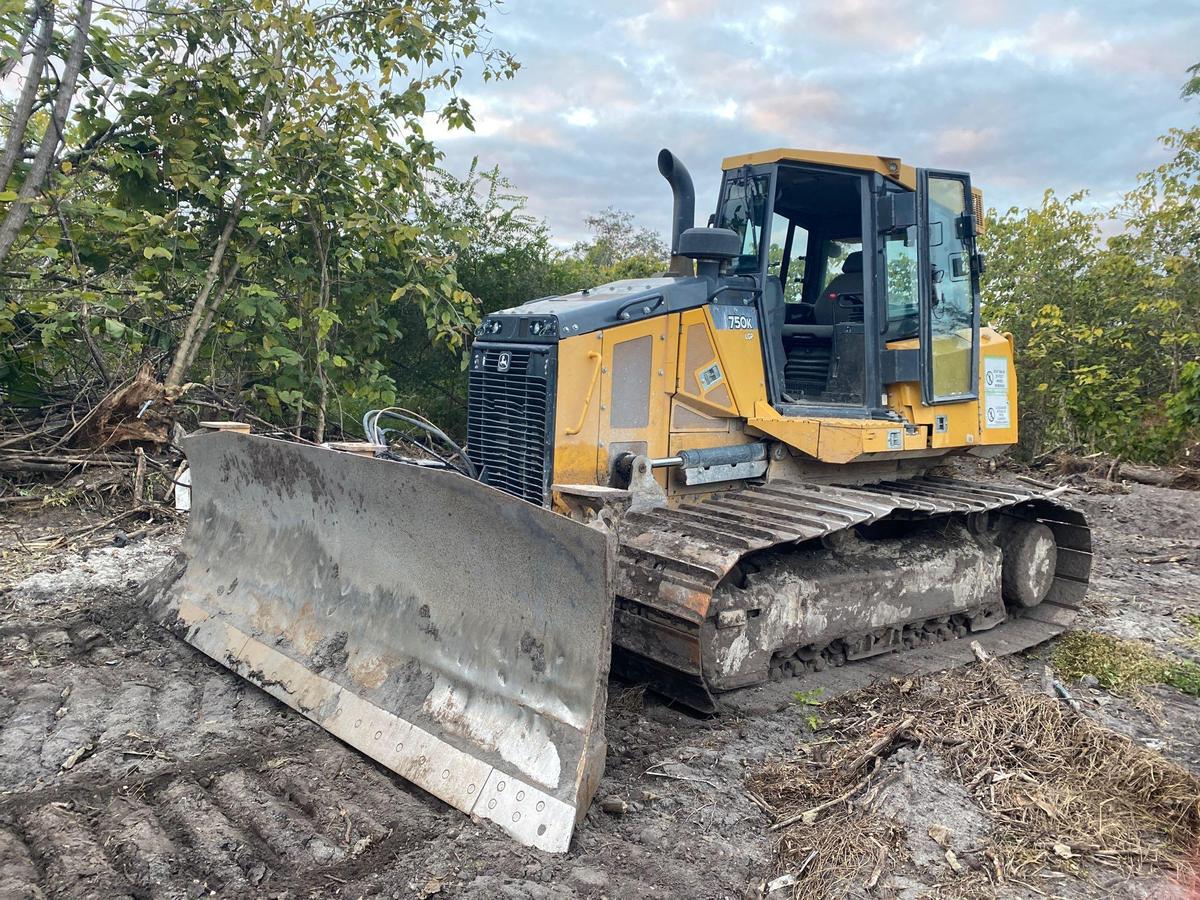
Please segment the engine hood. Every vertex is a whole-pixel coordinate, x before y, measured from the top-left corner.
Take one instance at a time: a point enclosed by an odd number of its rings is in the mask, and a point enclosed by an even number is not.
[[[476,332],[478,341],[523,341],[543,343],[601,330],[623,323],[698,307],[707,303],[716,287],[714,280],[701,277],[657,277],[619,280],[568,294],[535,299],[520,306],[489,314]],[[723,292],[721,302],[728,304],[751,303],[751,292]]]

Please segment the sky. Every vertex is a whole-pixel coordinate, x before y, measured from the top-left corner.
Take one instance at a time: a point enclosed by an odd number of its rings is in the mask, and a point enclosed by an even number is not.
[[[1179,99],[1188,66],[1200,62],[1200,0],[1092,0],[1086,4],[1041,0],[955,0],[949,3],[895,0],[508,0],[488,16],[496,45],[514,53],[522,67],[513,81],[498,83],[469,79],[462,92],[477,118],[474,134],[426,123],[452,171],[463,173],[476,155],[484,167],[496,166],[528,200],[530,213],[547,220],[556,243],[569,244],[586,235],[584,217],[611,205],[632,212],[640,223],[668,235],[671,194],[656,170],[656,153],[665,145],[686,163],[696,184],[698,225],[713,211],[723,156],[780,146],[899,156],[909,164],[969,171],[991,207],[1036,206],[1049,186],[1063,194],[1086,188],[1093,203],[1110,203],[1165,157],[1155,138],[1170,128],[1200,123],[1200,98]]]

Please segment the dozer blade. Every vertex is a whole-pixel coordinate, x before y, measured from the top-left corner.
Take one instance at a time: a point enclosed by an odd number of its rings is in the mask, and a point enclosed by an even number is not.
[[[603,729],[613,605],[607,535],[456,474],[248,435],[217,433],[190,437],[185,448],[193,474],[191,523],[179,561],[151,601],[156,617],[186,641],[398,774],[463,812],[494,821],[523,844],[563,852],[602,775],[605,750]]]

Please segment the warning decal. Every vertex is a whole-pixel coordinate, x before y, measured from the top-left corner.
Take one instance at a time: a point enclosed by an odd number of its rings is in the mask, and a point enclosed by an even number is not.
[[[984,358],[984,415],[986,428],[1011,428],[1009,390],[1008,357],[989,356]]]
[[[698,373],[698,377],[704,391],[708,391],[721,380],[722,374],[718,364],[714,363]]]

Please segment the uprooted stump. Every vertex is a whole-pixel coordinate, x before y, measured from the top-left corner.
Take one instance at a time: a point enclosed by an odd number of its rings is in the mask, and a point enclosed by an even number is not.
[[[104,397],[88,414],[75,431],[69,442],[70,447],[98,450],[125,445],[140,444],[165,445],[168,441],[172,421],[171,404],[164,387],[154,376],[152,366],[145,362],[131,380]]]

